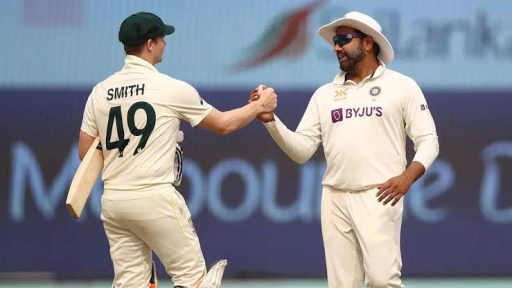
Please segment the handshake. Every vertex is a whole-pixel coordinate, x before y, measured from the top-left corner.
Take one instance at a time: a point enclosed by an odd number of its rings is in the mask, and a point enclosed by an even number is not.
[[[274,120],[274,114],[273,112],[277,106],[277,96],[275,93],[273,88],[264,85],[260,85],[251,91],[248,102],[251,103],[251,102],[260,104],[262,109],[261,108],[262,112],[256,117],[262,122],[266,123]]]

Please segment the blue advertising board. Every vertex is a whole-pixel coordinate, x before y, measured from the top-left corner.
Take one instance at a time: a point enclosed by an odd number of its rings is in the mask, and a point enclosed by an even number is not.
[[[286,157],[273,142],[261,123],[253,123],[239,132],[225,137],[183,123],[185,156],[184,181],[179,190],[186,198],[199,235],[207,262],[226,257],[232,263],[226,273],[229,277],[280,276],[325,277],[324,259],[319,218],[319,202],[321,195],[321,180],[325,166],[321,150],[305,165],[298,165]],[[508,275],[512,273],[511,243],[512,239],[512,181],[509,176],[512,166],[512,141],[510,132],[512,98],[509,91],[481,92],[424,91],[437,125],[441,150],[439,157],[425,176],[418,181],[406,196],[402,241],[404,273],[409,276],[433,276]],[[64,202],[69,183],[79,163],[76,144],[84,104],[89,91],[85,89],[65,90],[18,90],[0,90],[2,102],[0,117],[4,130],[0,145],[0,271],[49,272],[60,278],[79,277],[110,277],[112,272],[107,243],[99,218],[101,185],[96,186],[83,216],[79,221],[72,220],[67,213]],[[278,90],[280,99],[277,113],[290,128],[295,128],[313,90]],[[200,90],[203,98],[222,110],[242,105],[248,96],[248,90]]]

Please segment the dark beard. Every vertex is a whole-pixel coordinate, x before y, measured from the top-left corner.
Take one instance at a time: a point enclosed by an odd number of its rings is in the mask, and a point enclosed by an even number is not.
[[[350,53],[345,54],[348,59],[349,60],[343,63],[339,60],[339,64],[340,70],[341,70],[348,73],[353,72],[354,72],[356,65],[364,58],[363,51],[363,46],[361,41],[360,44],[357,48],[357,50]]]

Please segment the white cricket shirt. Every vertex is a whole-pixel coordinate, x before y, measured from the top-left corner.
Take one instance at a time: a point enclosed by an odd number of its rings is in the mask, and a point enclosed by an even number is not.
[[[414,80],[397,72],[387,69],[382,63],[373,74],[357,84],[352,81],[345,81],[345,74],[341,71],[331,83],[325,84],[315,91],[295,132],[290,131],[276,116],[275,121],[264,124],[275,141],[288,156],[298,163],[304,163],[312,156],[322,141],[326,160],[326,170],[322,184],[344,191],[357,191],[372,188],[403,172],[406,167],[406,136],[410,137],[414,144],[416,153],[413,160],[422,163],[427,170],[438,155],[438,139],[434,122],[422,91]]]
[[[180,120],[184,120],[195,126],[203,120],[211,110],[212,106],[205,102],[191,85],[158,72],[154,66],[142,59],[128,54],[125,60],[125,64],[121,70],[96,85],[89,96],[84,112],[81,130],[94,137],[100,136],[104,157],[103,180],[106,191],[134,191],[155,190],[171,186],[174,176],[173,167],[177,133],[179,129]]]

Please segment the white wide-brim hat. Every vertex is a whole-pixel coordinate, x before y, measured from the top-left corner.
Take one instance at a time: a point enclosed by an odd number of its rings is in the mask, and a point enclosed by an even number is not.
[[[394,51],[389,41],[382,33],[382,29],[380,25],[376,20],[369,16],[359,12],[349,12],[342,17],[328,24],[321,27],[318,31],[319,35],[330,44],[333,45],[333,38],[336,33],[336,29],[341,26],[351,27],[360,31],[372,37],[379,46],[380,50],[378,57],[383,63],[388,64],[394,59]]]

